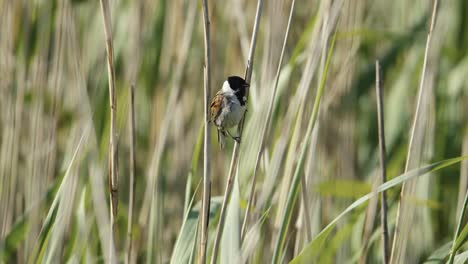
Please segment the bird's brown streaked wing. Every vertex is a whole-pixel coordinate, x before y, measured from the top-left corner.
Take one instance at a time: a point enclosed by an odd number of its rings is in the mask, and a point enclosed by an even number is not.
[[[210,108],[210,121],[212,122],[216,121],[215,120],[219,115],[221,113],[223,101],[223,97],[221,94],[217,94],[212,100]]]

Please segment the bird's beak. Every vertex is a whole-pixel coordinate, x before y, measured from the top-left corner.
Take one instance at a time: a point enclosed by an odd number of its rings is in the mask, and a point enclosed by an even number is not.
[[[245,84],[244,85],[245,88],[249,88],[250,86],[251,85],[247,83]]]

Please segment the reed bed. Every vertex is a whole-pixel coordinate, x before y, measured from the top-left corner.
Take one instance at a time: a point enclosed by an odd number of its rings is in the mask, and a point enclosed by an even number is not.
[[[359,2],[337,0],[199,1],[15,1],[0,0],[0,226],[0,263],[302,263],[464,263],[468,260],[467,229],[468,127],[468,38],[468,6],[464,0]],[[249,83],[248,110],[240,126],[241,144],[228,139],[225,149],[219,149],[214,126],[208,122],[210,100],[229,75],[244,76]]]

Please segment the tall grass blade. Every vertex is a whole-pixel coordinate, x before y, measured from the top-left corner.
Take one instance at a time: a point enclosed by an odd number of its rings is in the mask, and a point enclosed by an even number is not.
[[[136,164],[135,149],[135,113],[134,100],[135,86],[131,84],[130,93],[130,109],[129,113],[130,117],[130,126],[129,130],[130,138],[129,137],[130,145],[129,170],[129,203],[127,232],[126,261],[127,264],[131,262],[132,256],[131,257],[132,248],[134,211],[135,189],[136,184],[135,177],[135,168]]]
[[[394,178],[379,186],[375,191],[368,194],[358,199],[344,210],[325,227],[317,236],[312,242],[308,244],[305,248],[291,263],[308,263],[307,260],[308,260],[307,256],[319,250],[314,243],[316,239],[322,239],[327,238],[330,233],[330,229],[334,229],[338,221],[342,219],[346,215],[369,200],[371,198],[379,194],[383,191],[385,191],[410,180],[426,174],[438,171],[442,169],[460,162],[465,159],[468,159],[468,156],[463,156],[461,157],[453,158],[437,162],[417,169],[411,170],[399,176]]]
[[[186,215],[175,244],[170,263],[176,264],[183,263],[190,263],[191,257],[194,253],[195,248],[201,206],[201,203],[197,203]],[[222,197],[212,197],[210,204],[210,212],[209,216],[211,221],[218,213],[222,202]]]
[[[68,166],[61,180],[60,179],[60,184],[54,198],[41,229],[40,233],[28,263],[41,263],[47,249],[49,240],[51,236],[59,209],[59,205],[64,196],[69,194],[64,192],[66,186],[69,182],[71,173],[71,169],[76,159],[85,135],[87,135],[87,129],[85,129],[79,141],[74,153]]]
[[[376,83],[377,103],[378,113],[379,145],[379,149],[381,181],[383,183],[387,181],[386,173],[387,169],[386,162],[386,143],[385,139],[384,118],[384,111],[382,79],[382,73],[379,61],[377,59],[376,64]],[[381,226],[382,230],[383,250],[383,255],[384,263],[387,264],[389,261],[390,254],[389,253],[389,237],[388,233],[387,212],[387,196],[385,190],[381,195]]]
[[[464,220],[465,214],[468,207],[468,193],[467,191],[465,198],[463,206],[461,211],[459,215],[459,218],[457,228],[455,234],[450,256],[449,260],[449,264],[452,264],[454,260],[455,255],[457,251],[463,244],[468,238],[468,225],[464,225],[466,226],[461,231]]]
[[[292,0],[289,17],[285,34],[282,47],[277,70],[271,98],[269,104],[265,121],[263,128],[260,148],[257,153],[252,181],[252,184],[250,189],[248,203],[243,222],[241,232],[241,242],[245,234],[253,202],[260,159],[263,153],[266,144],[267,134],[270,129],[272,117],[272,113],[277,91],[285,51],[292,19],[294,11],[295,4],[295,0]]]
[[[241,244],[240,237],[241,231],[240,200],[240,195],[239,184],[237,179],[238,174],[234,180],[233,192],[227,211],[227,215],[226,224],[223,237],[221,241],[220,250],[220,263],[227,264],[235,264],[240,263],[241,251]]]
[[[327,55],[326,65],[325,68],[320,85],[318,89],[314,104],[312,115],[308,125],[305,137],[303,141],[296,168],[294,174],[286,205],[286,209],[282,219],[279,234],[274,252],[273,263],[278,263],[281,258],[284,244],[286,239],[286,235],[291,221],[292,213],[300,187],[300,181],[301,173],[309,143],[310,138],[318,115],[321,100],[325,86],[332,56],[336,39],[336,33],[334,34],[330,49]]]
[[[457,264],[466,264],[468,261],[468,251],[465,251],[465,252],[458,254],[455,258],[455,259],[454,263]]]
[[[460,249],[463,245],[468,239],[468,225],[465,225],[465,226],[455,241],[454,244],[452,251],[453,252],[455,252]]]
[[[234,178],[237,173],[239,160],[240,150],[240,144],[236,141],[233,152],[228,177],[223,204],[221,208],[221,213],[214,243],[211,263],[216,264],[218,256],[219,246],[222,236],[224,229],[226,210],[228,202],[229,202]],[[246,69],[245,80],[248,84],[251,84],[254,60],[261,17],[262,12],[263,0],[258,0],[257,8],[253,30],[248,60]],[[238,129],[239,137],[242,138],[242,136],[246,112],[241,121],[238,125]],[[248,101],[249,89],[247,89],[246,96]]]
[[[447,257],[449,255],[452,244],[452,242],[448,242],[436,250],[428,257],[424,263],[427,264],[432,264],[443,263],[444,261]]]
[[[418,149],[422,143],[419,138],[421,135],[423,128],[419,125],[420,121],[420,111],[423,96],[427,91],[426,71],[428,63],[429,51],[431,46],[434,27],[436,22],[438,7],[438,0],[434,0],[433,5],[431,21],[427,37],[423,65],[419,87],[417,103],[412,126],[405,166],[405,172],[409,170],[413,166],[414,160],[419,159]],[[405,184],[403,184],[400,196],[401,197],[398,206],[397,218],[394,231],[393,242],[391,250],[390,263],[397,263],[403,261],[406,248],[405,246],[407,237],[405,232],[401,232],[405,224],[405,218],[409,218],[411,223],[413,212],[409,210],[408,206],[405,204],[404,197],[412,194],[411,184],[408,189],[405,188]]]

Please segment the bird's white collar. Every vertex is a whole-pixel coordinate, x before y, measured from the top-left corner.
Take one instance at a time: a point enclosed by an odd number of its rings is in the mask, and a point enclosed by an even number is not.
[[[225,81],[224,82],[222,88],[222,92],[225,93],[233,93],[235,92],[230,86],[229,82],[227,80]]]

